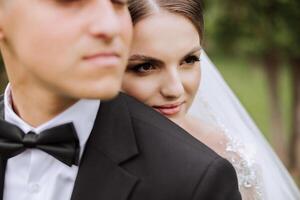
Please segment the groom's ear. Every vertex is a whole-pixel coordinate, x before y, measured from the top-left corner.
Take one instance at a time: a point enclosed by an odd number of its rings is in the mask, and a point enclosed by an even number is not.
[[[4,36],[3,29],[4,15],[3,4],[2,6],[3,2],[2,1],[4,0],[0,0],[0,40],[3,40]]]
[[[5,15],[5,4],[7,3],[6,1],[8,0],[0,0],[0,40],[3,40],[4,36],[3,28]]]

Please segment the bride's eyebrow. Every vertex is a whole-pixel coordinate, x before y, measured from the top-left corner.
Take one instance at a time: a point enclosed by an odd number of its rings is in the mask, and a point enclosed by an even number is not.
[[[197,52],[201,51],[202,49],[202,47],[200,46],[196,46],[198,47],[195,47],[184,56],[183,57],[180,61],[181,63],[183,61],[188,57],[192,55]]]
[[[162,61],[152,57],[143,55],[136,54],[131,56],[130,55],[129,62],[148,62],[155,63],[159,65],[163,65],[164,63]]]
[[[195,47],[184,56],[184,58],[187,56],[191,55],[202,50],[202,47],[200,46],[196,46],[198,47]]]

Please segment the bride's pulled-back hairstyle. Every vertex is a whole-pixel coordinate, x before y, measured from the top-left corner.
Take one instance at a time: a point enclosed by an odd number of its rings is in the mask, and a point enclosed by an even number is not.
[[[161,11],[166,11],[172,13],[181,15],[189,19],[196,28],[198,32],[200,37],[201,42],[203,38],[204,27],[203,10],[202,0],[129,0],[129,9],[132,19],[134,25],[143,19],[151,15]]]

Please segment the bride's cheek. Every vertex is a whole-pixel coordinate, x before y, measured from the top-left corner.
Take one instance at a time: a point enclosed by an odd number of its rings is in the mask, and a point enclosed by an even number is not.
[[[187,93],[194,96],[198,89],[200,85],[201,75],[200,71],[201,70],[198,69],[194,70],[187,72],[182,75],[182,79],[184,83],[185,87]]]

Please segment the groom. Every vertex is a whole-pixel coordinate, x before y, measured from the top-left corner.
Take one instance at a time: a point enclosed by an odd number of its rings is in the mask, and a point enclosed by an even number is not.
[[[10,84],[0,99],[0,199],[9,200],[180,200],[236,200],[241,199],[238,189],[235,171],[230,164],[170,121],[133,99],[123,94],[117,96],[126,62],[132,35],[131,23],[125,0],[0,0],[0,46]]]

